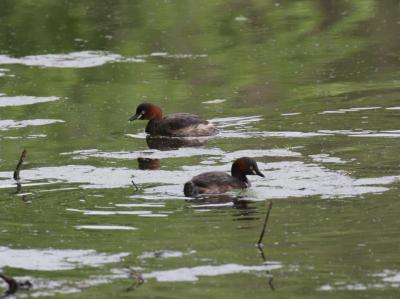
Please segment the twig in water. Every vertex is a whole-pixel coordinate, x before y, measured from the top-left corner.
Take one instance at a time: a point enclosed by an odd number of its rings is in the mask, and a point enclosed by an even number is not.
[[[140,189],[138,187],[132,179],[131,182],[134,188],[135,188],[134,192],[136,192]]]
[[[262,259],[264,263],[267,262],[264,252],[263,248],[261,246],[257,246],[258,249],[260,253]]]
[[[20,180],[20,171],[23,163],[25,159],[27,154],[27,150],[25,149],[24,149],[21,154],[20,158],[17,165],[16,164],[16,168],[13,174],[13,179],[17,181]]]
[[[128,292],[128,291],[132,291],[134,290],[144,283],[144,279],[143,278],[142,273],[139,272],[134,270],[130,270],[129,278],[133,279],[133,284],[125,290]]]
[[[19,194],[22,190],[22,184],[19,182],[17,182],[17,185],[16,194]]]
[[[262,246],[262,242],[265,232],[267,224],[269,218],[270,212],[272,208],[272,201],[270,201],[268,209],[266,215],[263,227],[263,229],[259,238],[258,243],[257,241],[257,246],[260,247]]]
[[[10,295],[14,294],[19,290],[27,290],[31,288],[32,287],[32,283],[28,280],[20,282],[17,282],[14,278],[5,276],[6,275],[0,274],[0,278],[1,278],[7,283],[8,287],[7,291],[4,294],[1,298],[5,298]]]
[[[268,284],[271,290],[274,291],[275,291],[275,288],[273,284],[273,276],[270,270],[266,270],[267,277],[269,277],[268,282]],[[264,252],[263,247],[258,244],[257,244],[258,245],[257,247],[260,253],[262,259],[265,265],[267,262]]]
[[[268,283],[272,291],[275,291],[275,288],[273,284],[273,278],[272,275],[268,281]]]

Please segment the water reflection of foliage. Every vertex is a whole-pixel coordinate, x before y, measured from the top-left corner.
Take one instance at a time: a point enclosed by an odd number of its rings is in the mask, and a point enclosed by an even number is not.
[[[101,120],[106,128],[119,126],[126,108],[132,109],[140,98],[149,98],[162,101],[166,111],[190,111],[202,109],[193,105],[201,98],[225,97],[230,99],[227,108],[245,113],[255,106],[269,107],[282,100],[295,101],[312,97],[343,95],[355,91],[396,87],[398,82],[386,80],[394,74],[381,70],[396,67],[399,63],[394,54],[400,47],[397,37],[397,2],[363,1],[356,2],[338,1],[281,1],[279,7],[275,1],[238,1],[226,0],[217,5],[208,1],[199,8],[196,1],[177,2],[141,1],[72,1],[65,2],[43,1],[36,3],[18,2],[7,0],[0,3],[0,44],[8,55],[15,56],[88,50],[105,50],[128,56],[134,56],[156,52],[196,54],[207,54],[208,57],[193,59],[173,59],[160,56],[150,57],[142,64],[111,65],[86,70],[70,69],[55,72],[47,71],[52,80],[45,80],[38,69],[20,68],[21,76],[31,78],[31,82],[26,82],[18,77],[6,81],[1,92],[14,93],[16,83],[29,92],[34,85],[35,93],[42,95],[54,95],[53,90],[65,91],[57,96],[68,97],[69,114],[66,121],[71,125],[49,130],[62,130],[70,136],[99,136],[96,125]],[[41,105],[21,109],[28,115],[44,114]],[[58,109],[50,109],[51,113],[64,115],[65,107],[61,102]],[[373,85],[357,81],[365,78],[376,81]],[[111,89],[110,80],[119,84]],[[215,114],[215,109],[209,109],[210,116]],[[56,138],[65,134],[55,134]]]

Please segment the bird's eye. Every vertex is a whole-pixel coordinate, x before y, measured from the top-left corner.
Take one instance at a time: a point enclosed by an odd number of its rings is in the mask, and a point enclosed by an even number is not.
[[[250,170],[252,174],[257,174],[253,166],[250,166]]]

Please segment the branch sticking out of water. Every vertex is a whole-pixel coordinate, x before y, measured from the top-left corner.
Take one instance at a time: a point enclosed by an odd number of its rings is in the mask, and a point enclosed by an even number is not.
[[[14,180],[19,181],[20,179],[20,171],[23,163],[25,159],[27,154],[27,150],[25,149],[24,149],[21,154],[20,158],[13,174],[13,176]]]
[[[270,270],[266,270],[267,277],[269,278],[268,280],[268,284],[271,290],[274,291],[275,291],[275,288],[273,284],[273,279],[274,279],[272,274]],[[258,245],[257,247],[260,253],[262,259],[264,263],[268,263],[267,262],[264,252],[263,248],[258,243]]]
[[[5,276],[6,275],[0,274],[0,278],[2,278],[7,284],[8,288],[7,290],[1,298],[5,298],[9,296],[10,295],[14,294],[19,290],[27,290],[31,288],[32,287],[32,283],[28,280],[20,282],[16,281],[14,278]]]
[[[275,291],[275,288],[273,284],[273,277],[271,276],[268,281],[268,283],[272,291]]]
[[[131,182],[134,188],[135,188],[134,191],[135,192],[136,192],[140,189],[138,187],[132,179]]]
[[[261,234],[257,243],[258,248],[259,247],[262,247],[262,242],[265,232],[269,217],[271,209],[272,209],[272,201],[270,201],[266,215],[264,222],[263,228]]]
[[[142,273],[139,272],[134,270],[130,270],[129,276],[133,281],[132,285],[126,289],[127,293],[128,291],[132,291],[134,290],[144,283],[144,279],[143,278]]]

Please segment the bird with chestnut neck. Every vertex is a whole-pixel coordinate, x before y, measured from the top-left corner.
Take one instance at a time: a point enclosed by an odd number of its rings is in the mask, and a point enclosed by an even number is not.
[[[164,116],[160,107],[151,103],[143,103],[137,106],[136,113],[129,118],[129,121],[140,120],[148,120],[145,132],[152,136],[184,137],[190,137],[211,136],[217,134],[218,130],[214,125],[196,115],[188,113],[177,113]]]
[[[184,194],[188,197],[196,197],[209,194],[220,194],[236,189],[242,189],[250,187],[251,185],[246,176],[249,175],[257,175],[263,177],[265,176],[261,173],[255,160],[248,157],[242,157],[233,162],[230,176],[228,173],[219,171],[207,172],[198,175],[194,177],[184,185]]]

